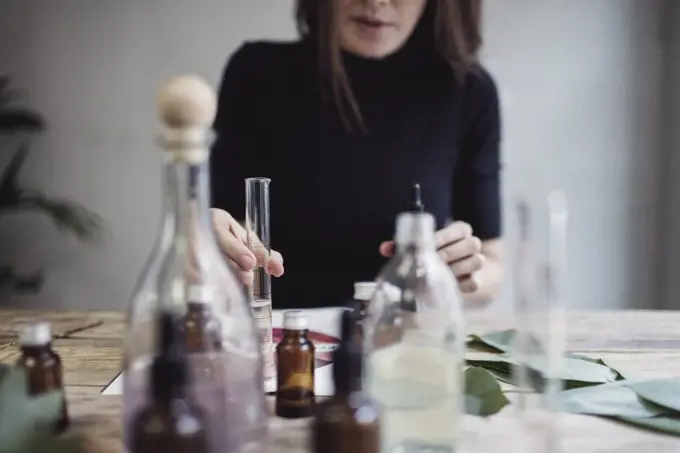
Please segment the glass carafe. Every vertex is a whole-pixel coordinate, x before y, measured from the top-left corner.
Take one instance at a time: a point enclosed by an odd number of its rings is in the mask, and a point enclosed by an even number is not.
[[[397,249],[395,256],[388,262],[376,280],[377,286],[368,308],[368,316],[364,322],[367,390],[384,411],[381,443],[383,452],[452,452],[457,449],[461,431],[460,425],[463,406],[464,329],[461,297],[452,271],[441,259],[436,251],[434,218],[428,213],[401,213],[397,219],[395,240]],[[400,298],[396,303],[393,295],[395,286],[400,290]]]
[[[216,453],[265,452],[268,416],[263,383],[263,364],[259,338],[245,291],[234,270],[229,267],[217,245],[213,232],[210,208],[208,148],[207,133],[211,121],[205,115],[200,125],[184,125],[168,124],[168,116],[193,102],[192,94],[199,90],[199,100],[209,99],[211,95],[208,87],[194,79],[177,79],[166,91],[167,96],[174,96],[164,120],[168,128],[161,141],[166,154],[165,177],[165,209],[161,237],[132,298],[125,341],[123,378],[124,396],[124,442],[129,446],[130,422],[148,396],[151,365],[157,346],[155,324],[160,308],[174,311],[179,317],[179,328],[183,330],[192,378],[190,392],[192,398],[206,414],[211,450]],[[190,104],[186,111],[193,114],[199,108]],[[186,119],[178,113],[177,118]]]

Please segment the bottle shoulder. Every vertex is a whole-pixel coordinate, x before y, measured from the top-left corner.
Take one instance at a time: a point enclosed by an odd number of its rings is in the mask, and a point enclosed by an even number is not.
[[[337,423],[353,425],[371,425],[379,423],[380,413],[379,407],[368,396],[363,393],[356,393],[347,398],[343,398],[335,397],[321,404],[315,418],[315,424]]]

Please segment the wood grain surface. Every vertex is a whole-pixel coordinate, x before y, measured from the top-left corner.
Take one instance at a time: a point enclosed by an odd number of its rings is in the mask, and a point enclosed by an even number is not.
[[[90,453],[122,453],[121,432],[121,397],[103,396],[99,393],[120,371],[125,314],[116,312],[40,311],[0,310],[0,362],[13,364],[18,356],[16,338],[23,324],[37,319],[51,322],[55,337],[54,346],[64,361],[65,383],[73,425],[72,431],[87,436]],[[657,378],[680,377],[680,312],[624,311],[606,311],[602,312],[572,313],[568,315],[568,350],[601,358],[630,377]],[[680,453],[680,438],[649,432],[596,417],[561,414],[559,418],[559,430],[561,434],[561,453],[638,453],[644,451]],[[513,416],[514,407],[510,406],[490,418],[464,417],[465,434],[460,451],[466,453],[532,451],[523,441],[538,436],[522,430]],[[309,420],[290,421],[271,417],[270,453],[307,453],[307,429]],[[478,334],[512,327],[512,317],[502,313],[471,312],[467,316],[469,332]]]

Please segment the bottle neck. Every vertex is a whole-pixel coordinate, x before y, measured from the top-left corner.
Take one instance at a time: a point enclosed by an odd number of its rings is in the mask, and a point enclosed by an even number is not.
[[[166,175],[167,195],[165,200],[166,208],[166,215],[171,218],[176,226],[174,238],[189,240],[191,236],[197,233],[196,229],[200,230],[201,234],[212,234],[210,214],[209,167],[208,162],[192,163],[179,160],[172,160],[166,167]]]
[[[354,393],[362,392],[362,373],[350,366],[342,370],[338,370],[339,372],[334,373],[335,396],[347,398]]]
[[[293,340],[306,339],[308,333],[308,329],[288,329],[284,328],[283,331],[283,335],[285,339]]]
[[[20,348],[23,355],[30,356],[38,356],[50,351],[51,349],[51,343],[47,343],[40,345],[21,345]]]

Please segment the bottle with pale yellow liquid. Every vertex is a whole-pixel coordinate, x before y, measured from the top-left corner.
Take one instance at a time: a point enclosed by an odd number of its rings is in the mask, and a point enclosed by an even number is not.
[[[312,416],[315,408],[315,383],[314,379],[315,371],[315,347],[308,337],[307,318],[303,311],[295,310],[284,312],[283,338],[276,348],[277,378],[277,390],[275,408],[277,416],[287,418],[300,418]]]
[[[461,297],[452,270],[439,258],[435,243],[435,220],[427,213],[410,212],[400,214],[397,220],[395,241],[397,249],[395,255],[380,273],[364,324],[364,346],[366,366],[366,385],[368,393],[378,404],[382,410],[381,453],[451,453],[457,450],[460,438],[463,407],[464,328]],[[393,294],[395,286],[399,291],[399,299],[395,301]]]

